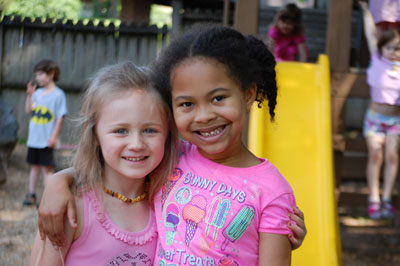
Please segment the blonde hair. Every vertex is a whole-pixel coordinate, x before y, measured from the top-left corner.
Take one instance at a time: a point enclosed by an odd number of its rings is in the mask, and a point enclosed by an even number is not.
[[[104,67],[97,72],[91,79],[88,87],[84,95],[79,121],[81,128],[81,135],[80,140],[73,164],[76,175],[75,182],[76,180],[75,188],[84,189],[97,189],[103,187],[104,160],[95,133],[95,129],[99,113],[104,103],[112,99],[132,90],[142,90],[148,92],[155,97],[154,105],[160,108],[160,112],[164,115],[165,121],[168,127],[168,135],[165,144],[165,152],[162,160],[158,166],[149,174],[150,180],[148,195],[151,203],[155,193],[159,190],[173,170],[176,164],[177,156],[177,141],[178,143],[177,131],[171,111],[158,92],[154,89],[150,78],[151,74],[150,69],[143,67],[138,67],[130,62],[125,62]]]

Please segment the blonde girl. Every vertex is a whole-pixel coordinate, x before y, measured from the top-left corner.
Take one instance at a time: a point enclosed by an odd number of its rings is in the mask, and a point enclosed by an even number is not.
[[[171,113],[159,94],[150,84],[150,73],[148,69],[137,67],[131,63],[128,62],[105,67],[96,73],[85,93],[80,118],[81,136],[74,162],[75,184],[75,200],[77,208],[77,227],[72,227],[65,222],[66,243],[60,250],[55,249],[50,242],[42,240],[37,236],[32,250],[31,265],[62,265],[65,259],[65,265],[120,265],[124,263],[131,265],[153,265],[157,238],[156,219],[151,205],[155,193],[161,186],[176,163],[176,144],[177,136]]]

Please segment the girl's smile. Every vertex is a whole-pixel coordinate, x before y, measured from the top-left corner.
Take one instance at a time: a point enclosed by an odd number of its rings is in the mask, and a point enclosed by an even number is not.
[[[246,150],[241,141],[241,134],[246,122],[246,117],[254,100],[255,94],[255,87],[244,91],[238,82],[229,76],[227,68],[222,64],[214,60],[202,57],[195,57],[182,62],[174,68],[171,75],[172,101],[175,121],[179,131],[186,140],[196,145],[203,156],[215,161],[228,160],[232,157],[236,157]]]

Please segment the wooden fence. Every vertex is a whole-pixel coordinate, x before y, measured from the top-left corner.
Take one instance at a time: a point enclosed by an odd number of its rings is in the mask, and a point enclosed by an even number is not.
[[[160,29],[155,26],[128,26],[121,24],[118,28],[112,23],[106,26],[101,22],[95,26],[92,20],[87,23],[57,20],[55,21],[48,19],[44,21],[38,18],[33,20],[29,18],[22,19],[18,17],[13,18],[5,16],[0,23],[0,88],[24,87],[29,80],[33,79],[33,67],[40,60],[46,58],[56,61],[61,70],[61,76],[58,85],[65,90],[80,90],[84,84],[85,79],[96,70],[104,65],[126,60],[130,60],[139,65],[147,65],[156,58],[158,49],[165,44],[167,30],[166,26]]]

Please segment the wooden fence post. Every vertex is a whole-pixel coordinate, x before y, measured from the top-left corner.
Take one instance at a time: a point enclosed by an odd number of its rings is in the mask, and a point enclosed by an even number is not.
[[[0,91],[1,93],[2,83],[2,74],[1,76],[2,70],[2,63],[3,59],[2,61],[3,49],[3,25],[4,24],[0,23]]]
[[[348,73],[350,60],[351,34],[351,25],[352,7],[353,1],[343,0],[330,0],[329,5],[328,22],[326,42],[326,51],[330,59],[331,75],[331,91],[332,131],[335,166],[336,195],[338,201],[340,193],[339,189],[341,181],[344,151],[345,149],[344,126],[345,114],[344,109],[347,96],[354,82],[354,78],[348,77]]]

